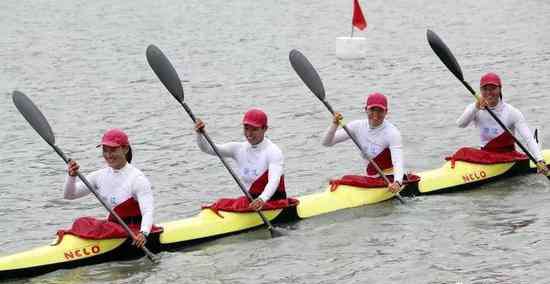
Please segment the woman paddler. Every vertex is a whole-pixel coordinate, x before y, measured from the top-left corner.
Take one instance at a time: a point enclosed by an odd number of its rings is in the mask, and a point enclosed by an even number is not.
[[[479,128],[481,144],[481,149],[489,152],[508,153],[515,151],[515,142],[510,134],[504,130],[490,114],[483,108],[488,107],[503,123],[512,133],[517,133],[526,141],[528,150],[535,158],[538,161],[537,166],[539,172],[548,175],[548,170],[543,156],[539,147],[531,133],[523,115],[519,110],[509,104],[502,101],[502,86],[500,77],[497,74],[489,72],[482,76],[480,80],[480,89],[481,95],[477,101],[467,106],[462,115],[458,118],[457,123],[459,127],[464,128],[473,122],[475,126]]]
[[[142,172],[131,164],[132,152],[127,134],[119,129],[111,129],[104,133],[101,142],[97,147],[102,147],[103,156],[108,166],[85,176],[103,199],[121,218],[132,230],[139,231],[133,244],[140,248],[144,246],[148,235],[152,231],[154,206],[151,185],[149,181]],[[68,176],[65,184],[64,193],[64,199],[76,199],[87,195],[92,192],[81,182],[77,182],[76,178],[79,167],[77,161],[71,160],[68,164]],[[104,234],[109,234],[113,229],[108,222],[91,222],[84,223],[95,228],[84,228],[85,233],[99,234],[92,238],[113,237]],[[116,222],[113,216],[109,216],[108,221]],[[77,221],[71,230],[78,230]]]
[[[388,104],[387,99],[383,94],[375,92],[368,95],[365,101],[364,108],[367,114],[367,119],[352,121],[346,125],[350,132],[358,141],[362,149],[381,169],[391,182],[388,187],[388,190],[394,193],[400,191],[404,176],[403,163],[402,142],[400,131],[391,123],[385,119],[388,112]],[[344,129],[337,129],[343,118],[341,113],[336,112],[329,127],[326,131],[321,144],[328,147],[347,140],[350,138]],[[366,176],[381,179],[375,167],[364,157],[367,164],[366,171]]]
[[[240,142],[232,142],[216,145],[222,157],[229,157],[236,161],[239,169],[239,176],[245,187],[254,199],[247,206],[252,210],[261,210],[268,201],[286,200],[286,196],[284,178],[283,172],[284,160],[282,152],[279,147],[264,135],[268,129],[268,118],[265,112],[258,108],[252,108],[245,113],[242,122],[243,130],[246,141]],[[210,146],[204,136],[200,134],[205,128],[205,123],[198,118],[194,129],[197,133],[197,144],[202,151],[211,155],[215,155],[214,150]]]

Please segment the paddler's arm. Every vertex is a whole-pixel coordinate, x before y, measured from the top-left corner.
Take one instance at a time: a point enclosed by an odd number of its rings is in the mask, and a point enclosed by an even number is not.
[[[154,201],[153,194],[151,188],[150,182],[143,176],[138,176],[134,181],[132,188],[134,195],[138,202],[142,216],[140,231],[146,236],[150,233],[153,222],[154,208]]]
[[[549,171],[539,146],[532,135],[529,129],[524,117],[522,113],[517,110],[511,111],[512,118],[515,122],[514,127],[519,135],[523,138],[523,140],[527,142],[527,148],[532,155],[534,156],[537,161],[538,172],[545,175],[549,175]]]
[[[202,152],[212,155],[216,155],[216,154],[206,139],[201,133],[205,128],[205,124],[198,118],[195,125],[195,129],[197,137],[197,144]],[[216,144],[215,145],[219,152],[221,156],[226,157],[234,157],[234,153],[235,149],[237,143],[228,143],[220,145]]]
[[[68,175],[67,176],[64,187],[64,199],[68,199],[70,200],[79,198],[84,196],[90,193],[89,189],[81,182],[76,182],[79,166],[77,162],[73,160],[70,160],[67,166]],[[88,181],[95,187],[95,175],[87,176]]]
[[[456,122],[457,124],[460,128],[464,128],[468,126],[472,121],[474,121],[476,114],[481,110],[476,107],[476,103],[472,103],[466,107],[462,115],[458,118]]]
[[[264,202],[270,200],[271,198],[277,190],[283,173],[284,163],[284,159],[282,153],[279,148],[275,150],[269,158],[268,175],[268,182],[259,198]]]
[[[402,139],[400,133],[396,132],[390,136],[390,143],[389,147],[392,159],[394,178],[394,182],[390,186],[390,190],[393,192],[399,192],[400,188],[403,183],[404,167],[404,163],[402,145]]]
[[[321,142],[323,146],[332,146],[336,144],[346,140],[350,138],[349,137],[346,132],[342,129],[338,129],[338,127],[341,123],[343,118],[341,114],[337,112],[336,112],[332,120],[332,122],[328,128],[325,132],[324,136]],[[351,122],[349,126],[348,124],[348,128],[350,128]]]

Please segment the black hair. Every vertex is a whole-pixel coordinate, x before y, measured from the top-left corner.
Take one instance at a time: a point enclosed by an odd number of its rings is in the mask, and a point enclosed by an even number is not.
[[[133,155],[132,153],[132,149],[130,145],[128,145],[128,152],[126,154],[126,161],[129,163],[131,163]]]

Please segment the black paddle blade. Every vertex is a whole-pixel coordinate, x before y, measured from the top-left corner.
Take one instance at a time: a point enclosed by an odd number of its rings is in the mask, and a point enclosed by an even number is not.
[[[427,39],[431,48],[445,65],[460,81],[464,81],[463,74],[461,68],[456,59],[452,53],[446,45],[439,37],[436,33],[428,29],[427,32]]]
[[[273,228],[272,227],[269,231],[272,238],[275,238],[280,237],[286,235],[283,232],[277,229]]]
[[[289,59],[293,68],[298,75],[301,79],[306,85],[320,100],[324,100],[325,96],[325,91],[320,77],[315,69],[305,56],[299,51],[294,49],[289,52]]]
[[[30,99],[23,93],[18,91],[14,91],[12,95],[13,102],[19,111],[23,116],[45,141],[53,147],[55,143],[55,137],[51,128],[46,118]]]
[[[183,102],[184,100],[184,92],[182,86],[181,81],[176,71],[173,66],[168,59],[162,52],[159,48],[154,45],[148,45],[146,52],[147,61],[154,72],[163,84],[167,89],[178,101]]]

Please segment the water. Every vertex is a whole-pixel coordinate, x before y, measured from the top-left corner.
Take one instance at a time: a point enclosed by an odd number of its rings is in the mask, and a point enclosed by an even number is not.
[[[335,37],[349,35],[352,1],[134,1],[130,2],[94,1],[3,1],[0,5],[0,63],[0,251],[1,255],[49,243],[57,229],[69,226],[80,215],[107,215],[92,197],[74,201],[61,200],[65,173],[63,162],[26,123],[11,102],[11,92],[16,89],[28,94],[49,120],[56,135],[57,145],[80,162],[84,173],[104,165],[96,146],[104,130],[113,126],[126,129],[135,148],[135,165],[144,171],[154,185],[157,222],[170,221],[196,214],[200,205],[223,196],[237,196],[240,192],[217,159],[200,152],[195,144],[192,122],[164,88],[147,65],[144,52],[149,43],[159,46],[171,60],[183,81],[186,102],[206,123],[211,137],[218,142],[243,139],[239,123],[243,112],[251,106],[262,106],[270,116],[269,137],[283,149],[288,190],[292,196],[322,191],[330,178],[361,171],[361,160],[351,143],[323,149],[320,137],[330,122],[330,115],[296,76],[288,61],[288,52],[294,47],[302,51],[318,69],[332,106],[350,120],[364,117],[360,110],[363,96],[377,90],[390,96],[390,120],[402,130],[407,170],[421,171],[441,166],[443,157],[458,147],[478,143],[475,129],[458,129],[453,123],[472,98],[432,52],[425,39],[426,28],[432,29],[444,39],[461,64],[466,80],[476,87],[479,77],[488,70],[500,73],[504,83],[504,99],[522,111],[531,127],[538,127],[543,141],[550,141],[546,107],[550,104],[549,91],[550,36],[548,32],[550,5],[547,1],[368,1],[361,1],[369,24],[366,33],[368,53],[364,60],[340,61],[334,55]],[[161,253],[161,264],[151,267],[146,259],[111,263],[54,272],[21,283],[247,283],[548,283],[550,275],[547,271],[549,240],[548,182],[543,177],[525,176],[487,185],[468,192],[420,197],[404,206],[394,201],[348,210],[292,224],[285,237],[269,239],[259,230],[175,252]]]

